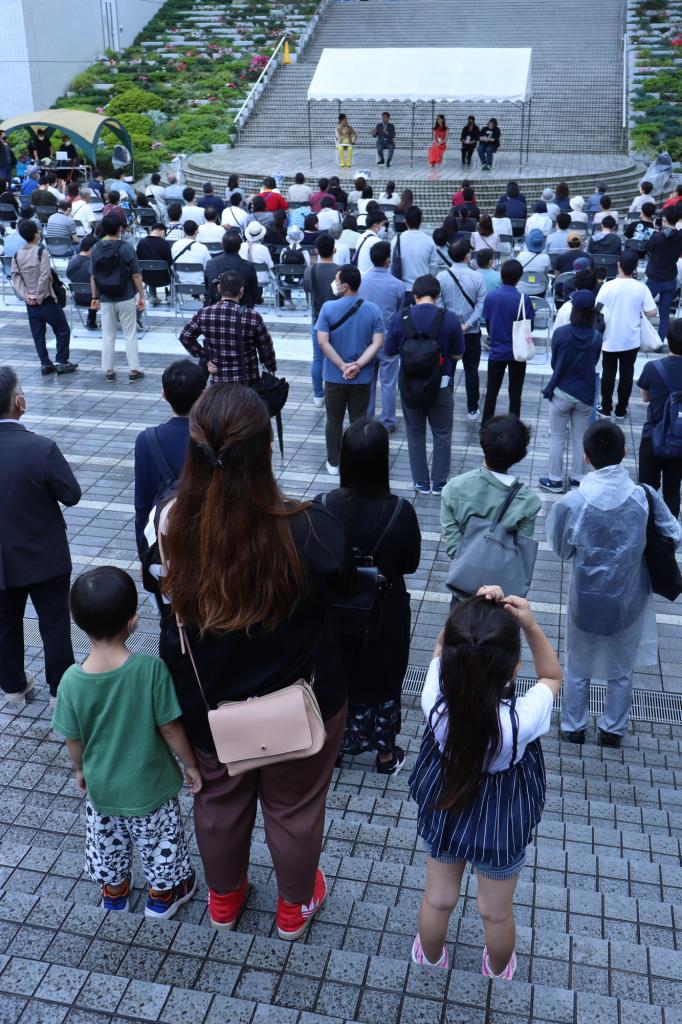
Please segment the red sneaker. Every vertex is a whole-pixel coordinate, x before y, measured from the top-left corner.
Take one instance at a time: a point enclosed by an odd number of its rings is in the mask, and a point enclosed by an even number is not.
[[[313,894],[309,904],[292,904],[279,897],[276,919],[278,934],[281,939],[292,941],[298,939],[306,929],[310,921],[322,906],[326,898],[327,892],[326,880],[322,871],[318,868],[316,874]]]
[[[239,888],[225,894],[220,894],[209,888],[208,895],[208,904],[210,923],[213,927],[228,930],[234,930],[247,898],[249,889],[248,874]]]

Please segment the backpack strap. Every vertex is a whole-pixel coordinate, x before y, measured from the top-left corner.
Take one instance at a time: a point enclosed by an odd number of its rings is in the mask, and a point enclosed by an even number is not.
[[[359,311],[360,308],[363,303],[363,299],[358,299],[351,309],[346,312],[339,320],[329,326],[329,334],[336,330],[346,322]]]
[[[145,438],[152,457],[161,476],[164,481],[174,482],[178,479],[161,448],[156,427],[147,427],[144,432]]]
[[[671,393],[676,390],[668,374],[668,369],[663,365],[663,360],[660,359],[653,362],[654,367],[668,389]]]
[[[427,336],[428,340],[437,340],[439,336],[446,312],[446,310],[440,307],[436,307],[436,312]]]
[[[383,541],[390,533],[398,519],[401,511],[404,499],[402,497],[398,497],[395,506],[389,519],[386,525],[374,547],[371,553],[372,560],[374,558]]]

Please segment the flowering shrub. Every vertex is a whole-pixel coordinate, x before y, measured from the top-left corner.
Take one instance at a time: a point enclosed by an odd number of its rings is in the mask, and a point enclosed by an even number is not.
[[[632,36],[635,49],[637,67],[644,77],[633,93],[630,106],[638,122],[630,130],[631,145],[649,155],[661,150],[668,150],[673,160],[682,160],[682,73],[677,61],[681,58],[677,49],[682,45],[682,24],[673,20],[671,6],[667,0],[647,0],[647,3],[638,3],[632,12],[636,16],[637,27]]]

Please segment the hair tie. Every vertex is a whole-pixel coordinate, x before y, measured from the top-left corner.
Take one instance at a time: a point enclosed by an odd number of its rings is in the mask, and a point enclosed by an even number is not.
[[[213,470],[222,468],[224,465],[222,458],[218,455],[213,458],[212,465]]]

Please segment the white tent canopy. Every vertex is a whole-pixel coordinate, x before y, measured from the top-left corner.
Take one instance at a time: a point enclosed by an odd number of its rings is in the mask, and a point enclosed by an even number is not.
[[[532,50],[528,48],[325,48],[322,54],[307,93],[308,101],[345,101],[472,102],[507,102],[524,103],[531,95],[530,69]]]

